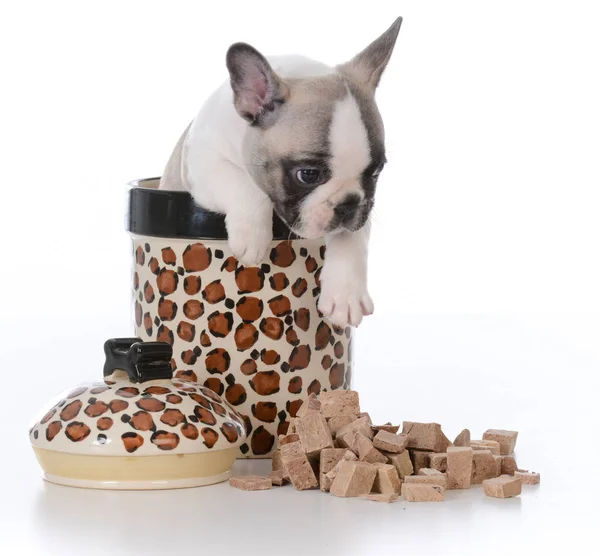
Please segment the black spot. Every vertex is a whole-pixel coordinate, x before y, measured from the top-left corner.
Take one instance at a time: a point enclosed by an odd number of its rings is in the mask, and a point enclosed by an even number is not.
[[[233,309],[235,305],[235,303],[232,299],[228,298],[225,302],[225,306],[229,309]]]
[[[193,349],[193,353],[197,356],[200,356],[202,352],[200,347],[198,346],[197,346]]]
[[[224,256],[224,254],[222,250],[218,249],[216,249],[214,253],[216,259],[222,259]]]
[[[290,371],[290,367],[288,363],[287,362],[283,362],[280,367],[282,371],[282,372],[287,373]]]
[[[314,297],[318,297],[320,293],[320,289],[319,287],[315,287],[312,291],[313,298]]]
[[[187,396],[187,393],[183,391],[178,391],[177,393],[182,396]]]
[[[288,325],[288,326],[293,324],[293,317],[291,315],[287,315],[285,319],[285,324]]]
[[[264,263],[264,264],[261,265],[261,270],[266,274],[270,272],[271,268],[269,264]]]
[[[97,400],[95,397],[90,397],[88,400],[88,404],[95,404]]]
[[[38,434],[39,436],[38,430],[35,430],[33,433],[34,440],[35,439],[37,440],[38,438]]]
[[[319,249],[321,259],[324,259],[325,255],[325,249],[326,249],[324,245],[322,245]]]
[[[143,300],[143,296],[141,291],[140,290],[138,297],[139,297],[139,301],[142,302]]]
[[[229,386],[233,386],[235,383],[235,379],[233,375],[231,374],[230,374],[225,377],[225,380]]]
[[[305,247],[301,247],[303,248],[300,248],[300,255],[304,257],[306,257],[308,253],[307,249]]]
[[[332,336],[330,336],[330,340],[329,341],[330,345],[334,345],[335,341],[335,339],[332,334]]]
[[[242,454],[246,454],[249,450],[249,449],[248,445],[244,443],[244,444],[241,445],[240,448],[239,448],[242,453]]]
[[[159,326],[161,321],[160,320],[158,316],[156,318],[155,316],[154,322],[155,326]]]
[[[185,272],[183,267],[178,267],[177,272],[179,275],[183,276]]]
[[[131,417],[129,415],[125,414],[124,413],[121,417],[121,421],[124,423],[128,423],[130,421]]]
[[[255,360],[259,358],[260,354],[258,351],[259,350],[254,349],[250,354],[252,358],[253,359]]]
[[[198,417],[197,417],[194,415],[189,415],[188,418],[191,422],[196,423],[199,421]]]
[[[98,443],[103,444],[105,444],[107,440],[107,436],[104,434],[98,434],[97,439]]]
[[[150,248],[151,249],[149,244],[147,242],[145,245],[145,250],[148,254],[150,252]]]
[[[287,415],[285,411],[283,410],[278,413],[278,418],[279,416],[280,421],[285,421]]]

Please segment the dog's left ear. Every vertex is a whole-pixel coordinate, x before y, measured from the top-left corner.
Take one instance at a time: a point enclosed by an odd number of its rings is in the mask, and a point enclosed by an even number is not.
[[[234,101],[235,107],[240,116],[252,124],[267,125],[272,122],[278,109],[284,102],[289,92],[288,88],[282,80],[273,70],[264,56],[253,47],[245,43],[235,43],[228,50],[226,57],[226,63],[230,76],[231,85],[234,95]]]
[[[351,60],[337,68],[347,74],[362,85],[373,91],[375,90],[386,67],[391,57],[402,22],[402,17],[398,17],[394,22],[389,29],[357,55]]]

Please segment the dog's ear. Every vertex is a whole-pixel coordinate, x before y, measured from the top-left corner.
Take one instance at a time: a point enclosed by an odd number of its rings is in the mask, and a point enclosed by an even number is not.
[[[231,85],[234,95],[234,105],[240,116],[252,124],[265,125],[273,121],[280,106],[284,103],[289,91],[287,86],[273,70],[264,56],[253,47],[245,43],[235,43],[228,50],[226,57],[226,64],[229,72]]]
[[[348,62],[337,68],[348,75],[354,80],[371,90],[375,90],[378,84],[382,74],[388,63],[391,57],[402,22],[402,17],[398,17],[388,30]]]

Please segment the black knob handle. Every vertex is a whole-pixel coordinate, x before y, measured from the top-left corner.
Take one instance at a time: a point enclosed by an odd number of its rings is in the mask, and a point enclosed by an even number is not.
[[[151,380],[172,378],[173,372],[171,367],[172,347],[164,342],[144,342],[139,338],[116,338],[105,341],[104,348],[106,358],[104,368],[104,376],[108,376],[118,369],[125,370],[132,382],[145,382]]]

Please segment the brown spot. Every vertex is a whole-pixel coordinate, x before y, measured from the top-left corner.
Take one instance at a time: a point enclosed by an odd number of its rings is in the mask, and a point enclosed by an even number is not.
[[[147,280],[144,286],[144,297],[147,303],[151,303],[154,301],[155,297],[154,290],[150,283]]]
[[[70,441],[74,442],[78,442],[82,441],[89,436],[91,431],[89,427],[82,422],[73,421],[65,429],[65,434]]]
[[[189,300],[184,304],[183,309],[185,316],[193,321],[203,315],[204,311],[204,306],[200,301],[196,300]]]
[[[328,346],[330,341],[331,333],[331,328],[323,320],[318,326],[315,335],[315,350],[321,350]]]
[[[299,345],[301,346],[294,347],[291,353],[289,360],[290,371],[295,371],[301,369],[305,369],[310,364],[311,351],[309,345]]]
[[[261,421],[265,422],[270,423],[274,422],[277,415],[277,407],[275,403],[271,402],[262,402],[262,401],[252,405],[252,413],[255,418]]]
[[[220,338],[226,337],[231,332],[233,325],[233,316],[231,312],[220,313],[218,311],[211,314],[208,318],[208,326],[209,330],[213,336]]]
[[[101,401],[96,401],[95,403],[88,405],[84,411],[86,415],[92,418],[98,417],[108,411],[109,407],[105,402]]]
[[[208,284],[202,292],[202,296],[205,301],[210,304],[214,304],[219,302],[225,299],[226,295],[225,290],[222,284],[220,279],[212,282]]]
[[[201,278],[198,276],[187,276],[184,280],[184,290],[186,294],[191,295],[196,295],[200,291],[201,287]]]
[[[142,305],[138,302],[136,300],[135,305],[135,320],[137,327],[141,326],[142,322],[142,316],[143,312]]]
[[[204,386],[214,392],[219,396],[223,394],[224,390],[224,386],[220,379],[215,377],[210,377],[204,382]]]
[[[216,402],[213,402],[213,409],[216,414],[223,417],[227,415],[227,413],[224,407],[220,404]]]
[[[277,434],[279,435],[283,435],[283,436],[287,435],[288,430],[290,425],[289,421],[281,421],[278,426],[277,430]]]
[[[188,423],[184,423],[180,429],[183,436],[191,440],[195,440],[199,437],[199,433],[198,429],[194,424]]]
[[[316,379],[314,379],[311,383],[307,389],[307,394],[309,395],[314,393],[317,397],[320,393],[321,389],[321,383]]]
[[[264,364],[269,365],[273,365],[279,362],[281,356],[274,350],[262,350],[261,355],[261,359]]]
[[[161,422],[170,426],[177,426],[185,421],[185,417],[183,413],[177,409],[173,409],[169,408],[164,411],[160,418]]]
[[[252,389],[258,394],[262,396],[267,396],[279,392],[280,388],[280,375],[275,371],[262,371],[257,373],[249,382]]]
[[[157,334],[156,341],[161,342],[166,342],[172,346],[174,342],[174,335],[172,331],[168,327],[163,324],[161,324],[158,329]]]
[[[334,352],[335,356],[339,359],[343,357],[344,353],[344,347],[342,343],[338,341],[334,346]]]
[[[231,358],[228,352],[222,348],[216,348],[208,353],[205,360],[206,369],[210,374],[214,374],[218,373],[223,374],[229,369]]]
[[[182,351],[181,356],[182,362],[187,365],[193,365],[196,363],[198,355],[192,350],[187,350],[183,352]]]
[[[210,248],[206,248],[202,243],[195,243],[197,244],[188,245],[183,253],[183,265],[186,271],[191,272],[197,272],[206,270],[210,265],[212,258],[212,256]]]
[[[235,341],[238,351],[242,351],[246,350],[250,348],[255,344],[258,339],[258,332],[253,324],[245,323],[241,323],[236,329],[234,336]],[[262,328],[262,322],[261,325]]]
[[[162,268],[157,277],[157,286],[160,294],[164,296],[172,294],[177,289],[179,278],[177,273],[172,270]]]
[[[41,424],[45,424],[46,423],[53,417],[57,410],[56,409],[55,407],[47,412],[40,422]]]
[[[291,304],[288,296],[280,295],[275,297],[268,301],[270,309],[275,316],[280,317],[284,316],[291,313]]]
[[[282,320],[278,318],[274,317],[267,317],[263,318],[260,324],[260,329],[263,334],[269,338],[274,340],[278,340],[282,337],[283,333],[284,325]]]
[[[314,276],[316,286],[319,288],[321,287],[321,277],[322,267],[318,269]]]
[[[200,406],[194,406],[194,414],[198,419],[200,421],[205,424],[209,425],[213,425],[217,422],[215,417],[212,412],[205,408]]]
[[[247,396],[245,388],[241,384],[235,383],[227,387],[225,391],[225,398],[231,405],[236,406],[240,405],[246,401]]]
[[[286,341],[293,346],[297,346],[298,345],[300,341],[298,337],[297,332],[291,327],[287,329],[286,334]]]
[[[238,440],[239,436],[238,430],[236,426],[231,423],[225,423],[220,427],[221,431],[229,443],[234,443]]]
[[[318,265],[318,264],[315,258],[309,255],[305,261],[305,265],[307,272],[312,273],[317,269]]]
[[[109,404],[110,411],[114,414],[122,411],[128,408],[129,404],[127,401],[121,400],[112,400]]]
[[[79,413],[82,407],[82,402],[79,400],[75,400],[64,407],[60,413],[60,419],[63,421],[69,421],[75,418]]]
[[[139,287],[139,276],[137,272],[134,272],[133,279],[133,286],[135,291],[137,291]]]
[[[307,290],[308,286],[307,281],[303,278],[298,278],[294,283],[292,286],[292,292],[294,296],[298,298],[302,296]]]
[[[257,370],[257,366],[256,361],[250,358],[251,359],[247,359],[241,364],[240,369],[243,374],[248,376],[254,374]]]
[[[139,434],[132,432],[127,432],[123,434],[122,433],[121,438],[125,448],[128,453],[132,453],[136,451],[139,447],[143,445],[144,440]]]
[[[255,297],[247,297],[243,296],[238,302],[235,309],[244,322],[252,322],[261,317],[264,305],[262,300]]]
[[[218,433],[213,429],[209,427],[204,427],[201,431],[202,436],[204,440],[203,442],[208,448],[212,448],[218,440]]]
[[[299,400],[289,401],[289,399],[286,403],[286,408],[288,412],[291,417],[296,417],[298,411],[302,405],[303,404],[303,400]]]
[[[177,261],[177,258],[175,253],[172,248],[168,247],[161,249],[162,258],[164,263],[170,265],[175,265]]]
[[[62,423],[59,421],[54,421],[50,423],[46,429],[46,438],[48,442],[52,441],[61,430],[62,428]]]
[[[109,417],[102,417],[97,420],[97,427],[98,429],[103,431],[108,430],[112,427],[113,423],[113,419]]]
[[[256,455],[265,455],[269,453],[272,449],[275,441],[275,437],[267,430],[261,424],[255,431],[251,439],[251,446],[252,452]]]
[[[151,397],[147,398],[143,398],[136,402],[136,405],[141,409],[152,412],[156,412],[164,410],[166,404],[158,399]]]
[[[98,394],[102,393],[110,389],[108,386],[100,386],[90,389],[90,393],[95,395]]]
[[[200,336],[200,344],[204,347],[208,347],[212,345],[210,337],[206,332],[207,331],[203,331]]]
[[[200,394],[192,393],[194,394],[190,394],[190,398],[203,407],[210,410],[212,406],[211,407],[211,402],[204,396]]]
[[[145,254],[143,248],[139,245],[136,250],[136,263],[139,265],[143,265],[145,262]]]
[[[160,265],[158,260],[154,257],[151,257],[151,258],[148,265],[151,271],[154,275],[158,275],[160,269]]]
[[[175,378],[185,379],[186,380],[194,382],[197,382],[197,377],[196,373],[192,370],[180,370],[175,373]]]
[[[154,429],[155,427],[152,417],[148,412],[144,411],[135,412],[129,422],[130,425],[137,430],[146,431]]]
[[[309,329],[310,321],[310,313],[309,309],[305,308],[300,308],[294,312],[294,321],[297,326],[304,331],[306,331]]]
[[[183,398],[180,396],[176,394],[171,394],[166,397],[166,401],[169,403],[174,404],[178,404],[182,403]]]
[[[79,396],[85,392],[86,392],[87,388],[85,387],[77,387],[71,391],[66,395],[67,399],[71,399],[76,397]]]
[[[131,387],[123,387],[116,390],[115,394],[118,396],[125,398],[131,398],[139,395],[140,393],[141,392],[137,389],[139,388]]]
[[[158,304],[158,315],[161,320],[165,321],[169,321],[174,319],[177,313],[177,304],[173,301],[161,298]]]
[[[281,272],[272,275],[269,279],[270,284],[272,289],[276,291],[281,291],[285,289],[289,285],[289,281],[285,273]]]
[[[144,324],[144,328],[147,334],[150,336],[152,335],[153,325],[153,321],[151,316],[149,312],[148,312],[144,314],[144,318],[143,320]]]
[[[333,360],[331,356],[328,354],[324,356],[323,357],[321,363],[322,367],[324,370],[328,370],[332,364]]]
[[[301,393],[302,389],[302,386],[303,382],[301,376],[297,376],[292,378],[289,382],[288,388],[288,392],[292,393],[293,394],[297,394]]]
[[[157,446],[161,450],[167,451],[175,449],[178,445],[180,440],[178,435],[176,433],[159,430],[154,433],[151,438],[151,442]]]
[[[329,381],[332,389],[336,389],[342,387],[344,382],[344,375],[345,365],[342,363],[335,363],[331,368],[329,374]]]
[[[326,252],[326,247],[327,246],[323,245],[319,248],[320,257],[324,260]]]
[[[224,261],[224,262],[220,270],[224,270],[228,272],[232,272],[237,269],[238,263],[237,259],[235,257],[231,256]]]
[[[168,388],[159,386],[151,386],[146,388],[145,387],[144,394],[160,395],[167,394],[171,392],[172,391]]]
[[[264,285],[264,273],[260,267],[241,267],[236,270],[235,276],[235,280],[239,290],[239,293],[243,294],[260,291]]]
[[[275,247],[271,250],[270,255],[270,259],[273,264],[279,267],[285,268],[290,266],[296,259],[296,255],[292,245],[291,241],[282,241]]]
[[[192,342],[195,336],[195,326],[192,324],[185,321],[181,321],[178,325],[177,330],[178,337],[187,342]]]

